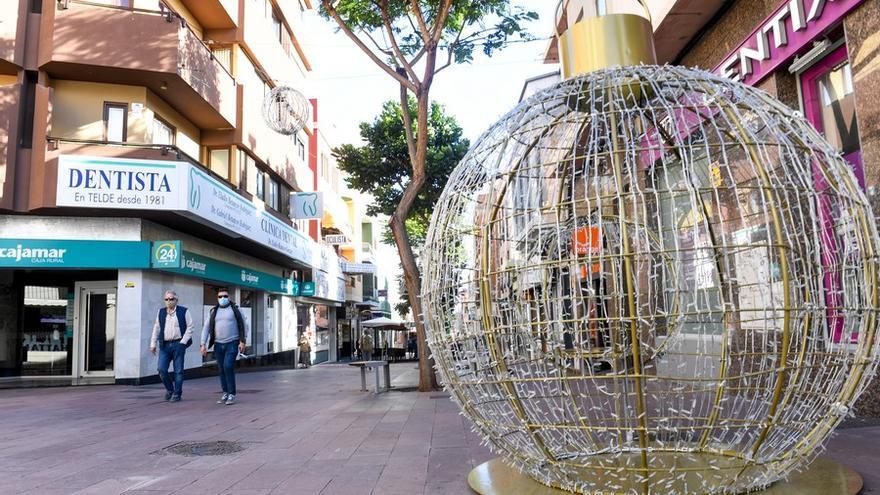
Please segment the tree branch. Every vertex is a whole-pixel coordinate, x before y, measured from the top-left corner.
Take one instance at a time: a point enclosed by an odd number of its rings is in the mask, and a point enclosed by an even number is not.
[[[417,158],[416,141],[413,132],[413,128],[411,116],[409,112],[409,101],[407,89],[402,84],[400,87],[400,97],[403,123],[404,123],[405,136],[409,155],[411,163],[414,163]]]
[[[423,16],[419,4],[419,0],[411,0],[410,4],[417,21],[419,28],[419,32],[425,45],[429,44],[431,40],[431,34]]]
[[[438,43],[442,37],[442,33],[446,23],[451,8],[452,0],[443,0],[439,7],[438,15],[435,19],[435,23],[432,31],[431,38],[434,44]]]
[[[378,51],[388,56],[394,56],[390,48],[382,48],[378,41],[374,39],[370,33],[365,30],[360,31],[375,45]]]
[[[395,38],[392,27],[392,23],[388,13],[388,0],[379,0],[380,12],[386,32],[391,44],[395,56],[398,61],[399,66],[403,68],[411,81],[418,87],[420,83],[417,75],[408,61],[400,49]]]
[[[465,24],[463,23],[456,36],[452,43],[451,42],[447,48],[448,52],[448,58],[446,63],[437,69],[434,73],[435,75],[452,65],[453,61],[454,53],[457,44],[461,42],[461,36],[464,32]]]
[[[351,30],[342,19],[337,10],[335,9],[331,0],[321,0],[322,4],[327,12],[335,21],[340,28],[377,66],[411,91],[416,93],[418,89],[413,83],[399,74],[387,64],[379,59],[379,57],[355,34]]]

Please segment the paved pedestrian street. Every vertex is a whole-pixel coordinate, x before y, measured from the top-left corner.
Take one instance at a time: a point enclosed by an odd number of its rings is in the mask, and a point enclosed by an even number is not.
[[[360,392],[359,370],[349,366],[333,364],[304,369],[244,373],[237,375],[239,403],[231,406],[216,405],[220,385],[215,377],[185,381],[183,402],[165,403],[161,386],[103,386],[0,390],[0,493],[55,494],[289,494],[356,495],[471,494],[465,479],[471,468],[492,458],[445,393],[391,392],[378,395]],[[880,487],[880,426],[843,429],[830,445],[829,454],[859,470],[867,479],[866,494]],[[392,366],[393,384],[410,385],[417,377],[414,363],[405,363]],[[185,442],[217,442],[232,442],[219,448],[238,451],[212,457],[209,445],[191,445]],[[183,449],[187,456],[161,452],[172,445]]]

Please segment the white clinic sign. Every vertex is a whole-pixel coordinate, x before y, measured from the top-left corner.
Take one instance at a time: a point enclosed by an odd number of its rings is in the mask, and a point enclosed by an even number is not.
[[[220,230],[231,236],[248,238],[309,266],[320,267],[324,264],[322,258],[322,246],[264,210],[261,206],[246,199],[229,187],[193,165],[183,162],[96,157],[92,156],[62,155],[59,159],[56,193],[56,205],[73,207],[175,211]]]

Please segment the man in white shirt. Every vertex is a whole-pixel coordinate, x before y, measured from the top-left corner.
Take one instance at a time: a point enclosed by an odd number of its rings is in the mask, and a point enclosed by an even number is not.
[[[184,361],[186,350],[191,344],[194,325],[191,314],[187,308],[177,304],[178,298],[176,292],[170,290],[165,292],[164,300],[166,305],[159,310],[153,329],[150,347],[150,351],[154,356],[158,348],[159,355],[158,364],[158,373],[166,389],[165,400],[174,402],[181,401],[184,366]],[[174,377],[173,381],[169,374],[168,369],[173,362]]]

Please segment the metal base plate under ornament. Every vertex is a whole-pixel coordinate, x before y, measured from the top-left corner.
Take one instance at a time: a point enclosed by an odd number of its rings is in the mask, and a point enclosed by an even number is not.
[[[793,474],[789,480],[776,483],[764,490],[750,493],[758,495],[857,495],[863,487],[863,479],[856,471],[825,457],[820,457],[809,466],[805,471]],[[468,477],[468,482],[472,490],[481,495],[562,495],[572,493],[544,485],[506,465],[499,457],[478,466],[471,471]]]

